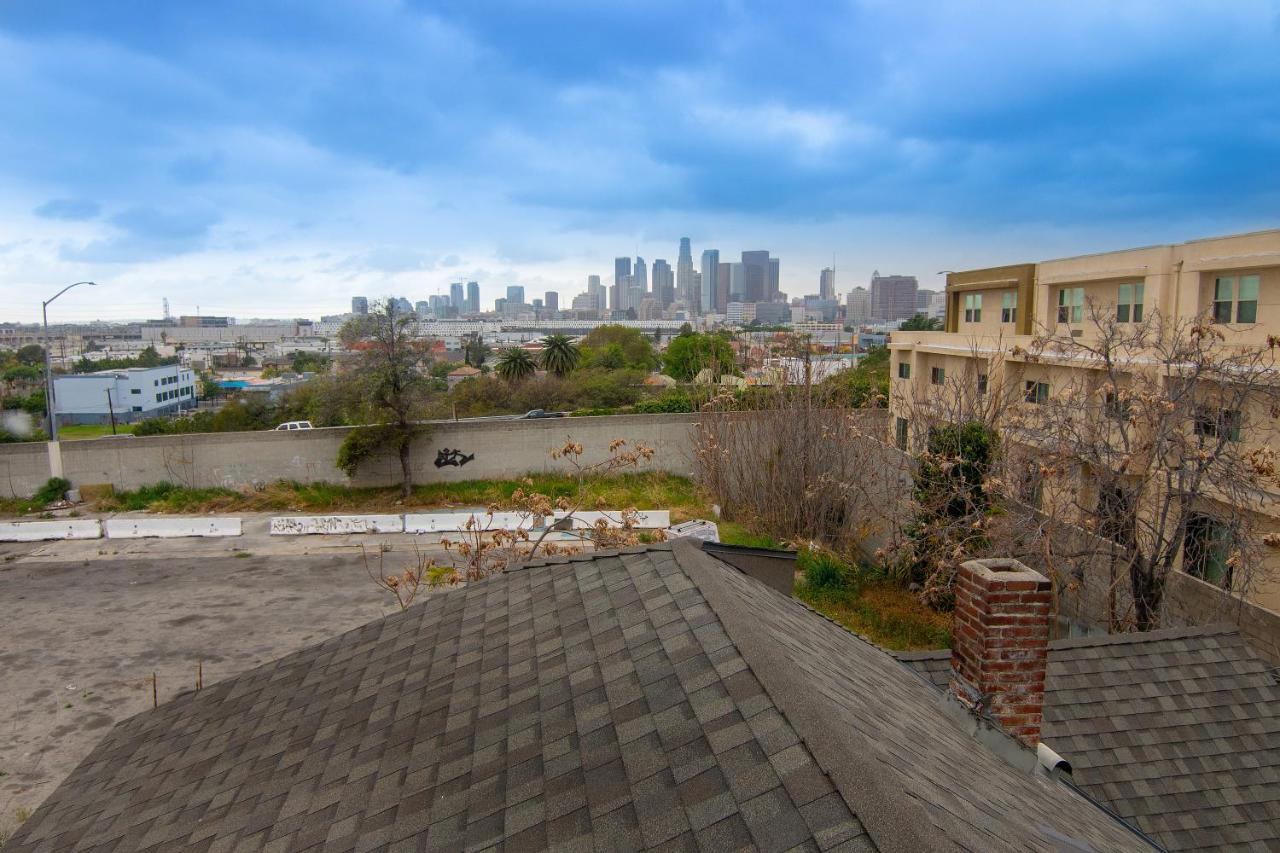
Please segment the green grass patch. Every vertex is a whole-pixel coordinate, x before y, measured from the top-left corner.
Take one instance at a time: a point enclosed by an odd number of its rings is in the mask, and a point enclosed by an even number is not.
[[[81,440],[98,438],[112,435],[112,429],[110,424],[77,424],[60,426],[57,434],[60,440]],[[117,434],[133,434],[134,424],[117,424],[116,429]]]
[[[753,531],[742,523],[723,520],[717,522],[720,541],[725,544],[747,547],[753,547],[775,549],[784,549],[786,546],[767,534],[759,533]]]
[[[361,511],[447,508],[460,506],[485,507],[494,504],[504,509],[512,507],[512,496],[517,489],[547,494],[552,498],[577,496],[578,486],[575,478],[560,474],[534,474],[522,480],[478,480],[416,486],[408,499],[401,500],[398,488],[358,488],[326,483],[305,484],[281,481],[249,493],[222,488],[188,489],[169,483],[161,483],[100,498],[93,507],[101,511],[148,510],[154,512],[191,513],[222,511]],[[670,509],[673,523],[710,515],[710,510],[691,479],[659,472],[647,472],[588,478],[585,482],[583,510],[609,508]]]
[[[951,643],[951,617],[924,604],[916,596],[872,571],[841,560],[834,554],[805,550],[798,555],[797,564],[803,575],[795,590],[795,596],[825,615],[884,648],[895,650],[915,650],[949,648]]]

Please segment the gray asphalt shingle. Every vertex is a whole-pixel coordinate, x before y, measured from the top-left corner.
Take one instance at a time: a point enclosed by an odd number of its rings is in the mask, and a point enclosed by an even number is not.
[[[1141,839],[1066,786],[1014,767],[975,740],[923,684],[891,657],[687,542],[533,565],[458,589],[119,723],[17,833],[5,851],[224,849],[348,851],[378,849],[732,850],[1055,849],[1065,837],[1105,850],[1142,849]]]
[[[1233,626],[1210,626],[1053,641],[1049,647],[1042,740],[1072,764],[1074,782],[1173,850],[1280,849],[1280,686],[1268,665],[1255,657]],[[944,688],[951,674],[948,652],[900,653],[898,658]]]

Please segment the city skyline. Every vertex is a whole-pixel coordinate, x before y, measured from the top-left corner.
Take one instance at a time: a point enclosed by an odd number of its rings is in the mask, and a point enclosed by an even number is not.
[[[72,280],[92,279],[104,286],[58,302],[57,314],[66,321],[158,315],[164,297],[178,313],[262,316],[343,311],[353,293],[447,295],[451,281],[478,281],[486,305],[512,284],[568,296],[620,254],[678,262],[671,243],[684,235],[727,256],[760,245],[783,257],[780,290],[805,295],[835,254],[841,293],[879,268],[916,276],[928,288],[938,270],[975,268],[1006,258],[1042,258],[1266,228],[1280,208],[1279,137],[1271,117],[1280,112],[1280,64],[1274,61],[1280,10],[1275,0],[1229,3],[1187,2],[1175,16],[1154,5],[1012,4],[976,17],[965,3],[939,2],[926,17],[879,2],[791,8],[761,4],[633,5],[484,6],[334,3],[321,8],[233,2],[214,9],[166,4],[146,12],[104,4],[12,3],[0,7],[0,123],[0,301],[7,321],[34,321],[42,299]]]

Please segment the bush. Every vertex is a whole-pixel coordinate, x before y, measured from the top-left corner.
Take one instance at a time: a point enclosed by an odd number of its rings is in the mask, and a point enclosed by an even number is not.
[[[800,552],[797,558],[798,567],[803,571],[806,587],[813,592],[829,593],[850,591],[854,585],[854,573],[848,565],[830,553],[806,549]]]
[[[695,411],[694,403],[688,395],[678,391],[668,391],[657,397],[643,400],[636,403],[633,408],[636,413],[646,414],[667,413],[690,413]]]
[[[48,480],[36,493],[33,500],[40,505],[45,505],[63,500],[66,492],[72,488],[72,484],[64,478],[55,477]]]

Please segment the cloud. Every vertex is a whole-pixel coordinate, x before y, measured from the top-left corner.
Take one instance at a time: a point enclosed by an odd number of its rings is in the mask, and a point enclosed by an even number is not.
[[[91,241],[81,246],[64,245],[59,253],[63,260],[83,263],[131,263],[156,260],[199,250],[206,246],[210,230],[219,220],[218,214],[200,210],[163,210],[149,206],[137,206],[110,217],[113,232],[110,236]]]
[[[437,265],[437,259],[435,255],[415,249],[404,247],[380,247],[349,255],[330,267],[335,271],[350,273],[377,272],[387,274],[434,270]]]
[[[42,218],[69,221],[84,221],[94,219],[99,215],[101,208],[99,204],[90,200],[82,199],[61,198],[50,200],[36,207],[33,212]]]

